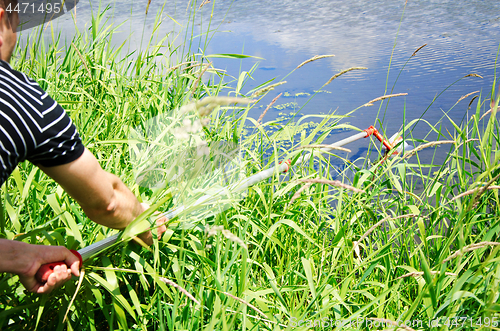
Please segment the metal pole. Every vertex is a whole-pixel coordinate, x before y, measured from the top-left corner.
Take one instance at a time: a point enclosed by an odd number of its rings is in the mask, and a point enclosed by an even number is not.
[[[264,170],[247,178],[240,183],[236,183],[232,185],[227,189],[221,189],[213,195],[204,195],[190,206],[193,207],[209,202],[222,192],[228,191],[242,191],[255,184],[272,176],[275,172],[282,173],[287,172],[290,167],[290,159],[285,162],[281,162],[277,168],[275,167]],[[83,248],[78,251],[83,257],[85,256],[84,260],[100,251],[113,245],[117,240],[120,234],[119,233]],[[322,152],[326,152],[336,147],[340,147],[353,142],[362,138],[365,138],[373,134],[377,136],[378,132],[374,127],[370,127],[369,129],[339,141],[321,149]],[[171,220],[187,208],[184,206],[180,206],[176,208],[161,214],[160,217],[165,217]],[[309,153],[298,158],[296,163],[307,161],[313,154]]]

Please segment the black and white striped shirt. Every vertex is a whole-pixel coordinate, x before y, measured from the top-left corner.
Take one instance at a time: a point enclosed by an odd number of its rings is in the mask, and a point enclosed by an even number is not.
[[[1,186],[19,163],[27,160],[35,164],[49,167],[65,164],[75,160],[83,154],[84,147],[73,123],[62,107],[49,96],[36,82],[20,72],[13,70],[8,63],[0,60],[0,184]]]

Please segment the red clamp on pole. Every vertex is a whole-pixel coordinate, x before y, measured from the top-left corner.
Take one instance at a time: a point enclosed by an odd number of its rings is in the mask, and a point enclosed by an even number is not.
[[[40,267],[35,276],[36,280],[42,284],[46,283],[50,275],[54,272],[54,268],[59,265],[65,265],[65,261],[62,261],[58,262],[54,262],[45,264]],[[83,260],[81,255],[75,250],[70,250],[73,254],[79,258],[80,262],[80,268],[81,268],[83,264]]]
[[[286,170],[283,171],[283,173],[289,172],[288,171],[291,165],[291,160],[289,159],[285,161],[285,163],[287,166]],[[280,161],[279,164],[280,164],[284,161]]]
[[[373,134],[386,148],[388,152],[389,151],[394,147],[386,140],[385,140],[378,130],[373,126],[370,126],[368,129],[364,130],[367,134],[366,138],[367,137]]]
[[[365,138],[369,137],[370,135],[374,134],[375,130],[376,132],[377,130],[374,126],[370,126],[368,129],[364,130],[367,134]]]

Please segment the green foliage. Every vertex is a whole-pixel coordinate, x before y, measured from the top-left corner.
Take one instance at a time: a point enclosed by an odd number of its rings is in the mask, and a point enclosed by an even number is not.
[[[338,179],[365,192],[359,193],[319,183],[312,184],[290,203],[305,178],[335,179],[331,173],[339,159],[317,154],[304,164],[296,164],[286,176],[275,176],[252,187],[243,201],[230,201],[233,208],[209,218],[191,220],[187,215],[171,221],[167,233],[148,250],[129,244],[121,244],[85,263],[80,287],[76,279],[49,295],[39,296],[26,293],[15,276],[3,275],[0,279],[0,328],[7,330],[31,329],[72,330],[140,329],[145,330],[265,330],[298,329],[329,329],[342,322],[354,329],[366,329],[372,318],[410,322],[413,329],[426,329],[430,320],[440,329],[471,329],[471,323],[490,324],[499,317],[500,247],[500,208],[498,190],[500,171],[500,143],[496,116],[500,96],[478,101],[476,113],[462,125],[454,124],[453,144],[428,149],[449,150],[441,165],[421,163],[420,153],[399,155],[372,161],[367,158],[361,169],[346,161]],[[225,87],[221,75],[212,70],[208,80],[199,80],[207,55],[183,54],[166,39],[138,54],[119,58],[119,50],[109,47],[114,28],[101,25],[102,13],[92,20],[91,33],[79,33],[69,46],[61,46],[56,37],[48,47],[41,41],[19,51],[15,67],[37,80],[68,111],[87,145],[98,158],[104,169],[116,174],[143,200],[153,204],[168,200],[164,191],[143,189],[134,183],[126,143],[130,129],[159,114],[168,113],[200,98],[219,95]],[[114,233],[90,221],[62,189],[32,165],[21,164],[2,189],[2,237],[33,243],[79,249]],[[339,124],[343,117],[331,114],[315,116],[320,122],[310,130],[302,124],[311,116],[292,122],[273,121],[259,125],[248,116],[249,108],[219,107],[210,115],[211,123],[205,130],[212,141],[238,139],[246,158],[248,175],[304,153],[298,146],[321,143],[333,130],[352,127]],[[242,74],[237,85],[239,94],[250,74]],[[480,119],[484,110],[492,108],[489,118]],[[402,134],[411,138],[410,123]],[[445,136],[436,124],[429,129]],[[202,66],[180,65],[193,60]],[[164,212],[164,203],[153,208]],[[369,149],[377,154],[378,144]],[[244,55],[218,54],[240,58]],[[348,172],[356,171],[351,181]],[[181,63],[169,62],[180,57]],[[456,195],[473,190],[460,198]]]

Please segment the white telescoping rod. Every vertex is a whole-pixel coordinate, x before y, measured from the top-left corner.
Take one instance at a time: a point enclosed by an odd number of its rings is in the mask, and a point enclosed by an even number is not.
[[[195,207],[204,203],[210,202],[210,200],[215,198],[222,193],[227,192],[237,192],[242,191],[274,175],[275,172],[281,173],[289,171],[289,162],[281,162],[277,168],[275,167],[264,170],[245,179],[242,182],[233,184],[228,188],[219,190],[214,195],[205,195],[201,197],[190,206]],[[97,252],[113,245],[117,240],[120,234],[120,233],[114,235],[79,250],[85,257],[89,257]],[[320,151],[325,152],[329,151],[336,147],[340,147],[360,139],[368,137],[371,133],[364,131],[332,144],[327,147],[321,148]],[[157,217],[165,217],[171,220],[187,208],[182,205],[162,214]],[[300,163],[308,160],[313,154],[312,152],[297,158],[296,163]]]
[[[237,183],[234,185],[238,185],[234,188],[237,191],[241,191],[246,189],[251,186],[261,181],[270,177],[277,171],[280,173],[287,172],[289,169],[289,163],[281,162],[277,169],[275,167],[262,171],[247,178],[241,183]],[[322,152],[326,152],[336,147],[340,147],[370,135],[364,131],[357,134],[332,144],[319,150]],[[300,163],[308,160],[313,154],[312,152],[298,158],[296,163]]]
[[[275,167],[264,170],[249,177],[238,183],[233,184],[228,188],[221,189],[212,195],[204,195],[191,205],[191,207],[195,207],[204,203],[210,202],[210,200],[215,198],[222,193],[227,192],[240,192],[256,184],[257,183],[273,176],[275,172],[281,173],[289,171],[289,162],[281,162],[277,168]],[[326,152],[336,147],[340,147],[353,142],[362,138],[365,138],[371,134],[364,131],[357,134],[339,141],[321,149],[322,152]],[[161,214],[161,217],[165,217],[168,219],[172,219],[180,213],[185,210],[185,206],[180,206],[172,210]],[[298,158],[296,163],[307,161],[313,154],[309,153]]]

